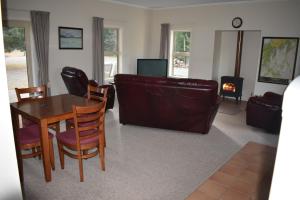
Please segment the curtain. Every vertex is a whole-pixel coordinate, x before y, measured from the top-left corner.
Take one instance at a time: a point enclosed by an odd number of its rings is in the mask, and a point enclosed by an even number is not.
[[[103,31],[103,18],[97,17],[93,17],[93,79],[97,81],[98,83],[102,85],[104,81],[104,58]]]
[[[160,52],[159,57],[162,59],[168,59],[169,53],[169,36],[170,28],[170,24],[166,23],[165,24],[161,24],[161,30],[160,47]]]
[[[49,86],[49,72],[48,68],[49,62],[48,64],[49,56],[49,17],[50,13],[49,12],[39,11],[31,11],[31,18],[32,28],[35,46],[36,50],[38,65],[37,70],[38,68],[38,77],[37,79],[38,85],[45,85]],[[48,93],[50,96],[50,88],[48,88]]]

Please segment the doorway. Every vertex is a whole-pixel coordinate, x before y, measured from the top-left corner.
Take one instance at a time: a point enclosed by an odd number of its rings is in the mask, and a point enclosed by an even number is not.
[[[10,102],[16,102],[17,98],[15,92],[15,88],[22,88],[26,87],[33,86],[32,73],[31,57],[30,42],[30,23],[21,21],[8,21],[7,26],[3,28],[4,45],[5,53],[5,58],[7,75],[9,95]]]
[[[243,44],[242,51],[240,72],[240,76],[244,78],[243,85],[243,89],[242,100],[247,101],[255,92],[256,76],[257,78],[260,51],[261,45],[261,30],[244,30]],[[213,70],[213,79],[219,82],[220,86],[222,76],[233,76],[235,71],[236,49],[237,43],[237,39],[238,31],[225,30],[223,31],[216,31],[215,34],[214,59]]]

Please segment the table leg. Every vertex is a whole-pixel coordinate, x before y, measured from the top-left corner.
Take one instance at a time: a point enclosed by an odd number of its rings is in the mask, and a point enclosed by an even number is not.
[[[49,145],[48,127],[47,119],[43,119],[40,124],[41,128],[41,133],[40,131],[41,137],[42,155],[43,159],[44,173],[46,182],[50,182],[51,180],[51,170],[50,155],[49,150],[50,152]]]
[[[19,117],[18,113],[16,113],[12,108],[11,111],[11,115],[13,128],[15,144],[16,152],[17,156],[17,160],[19,172],[19,176],[22,187],[23,185],[24,180],[23,171],[23,164],[22,160],[20,147],[19,142],[18,134],[19,124]]]

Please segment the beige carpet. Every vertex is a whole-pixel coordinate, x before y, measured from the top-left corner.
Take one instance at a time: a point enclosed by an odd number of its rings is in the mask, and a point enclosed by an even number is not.
[[[61,199],[113,200],[182,200],[190,194],[205,180],[221,166],[248,141],[277,145],[277,136],[266,134],[257,129],[246,126],[243,119],[244,113],[229,115],[218,113],[211,131],[206,135],[126,125],[120,125],[118,121],[118,110],[117,105],[113,111],[108,111],[106,117],[107,146],[106,151],[106,172],[99,170],[99,161],[97,157],[84,161],[84,170],[85,182],[79,182],[78,161],[67,157],[64,170],[60,169],[56,143],[55,145],[56,170],[52,174],[52,182],[45,184],[41,161],[37,159],[28,159],[24,161],[25,189],[26,200],[40,199],[44,200]]]
[[[221,113],[231,115],[235,115],[241,112],[245,109],[246,102],[238,102],[237,104],[235,100],[228,99],[225,99],[224,101],[223,99],[219,107],[218,112]]]

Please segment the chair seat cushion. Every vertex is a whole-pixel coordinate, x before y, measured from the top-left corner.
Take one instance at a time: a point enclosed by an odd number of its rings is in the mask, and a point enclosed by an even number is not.
[[[71,145],[76,145],[76,134],[75,129],[71,129],[64,132],[62,132],[56,135],[57,140],[62,143],[64,144]],[[82,139],[80,140],[80,144],[82,145],[92,143],[98,143],[99,141],[99,139],[98,135],[93,137]],[[87,135],[92,133],[94,131],[85,131],[80,133],[81,136]]]
[[[22,120],[23,127],[31,126],[32,125],[36,124],[36,123],[30,120],[23,117]]]
[[[19,135],[19,141],[21,145],[37,143],[41,142],[40,141],[40,129],[39,125],[36,124],[22,128],[20,128],[18,133]],[[48,132],[49,135],[49,139],[52,139],[54,137],[53,134],[52,134]]]

